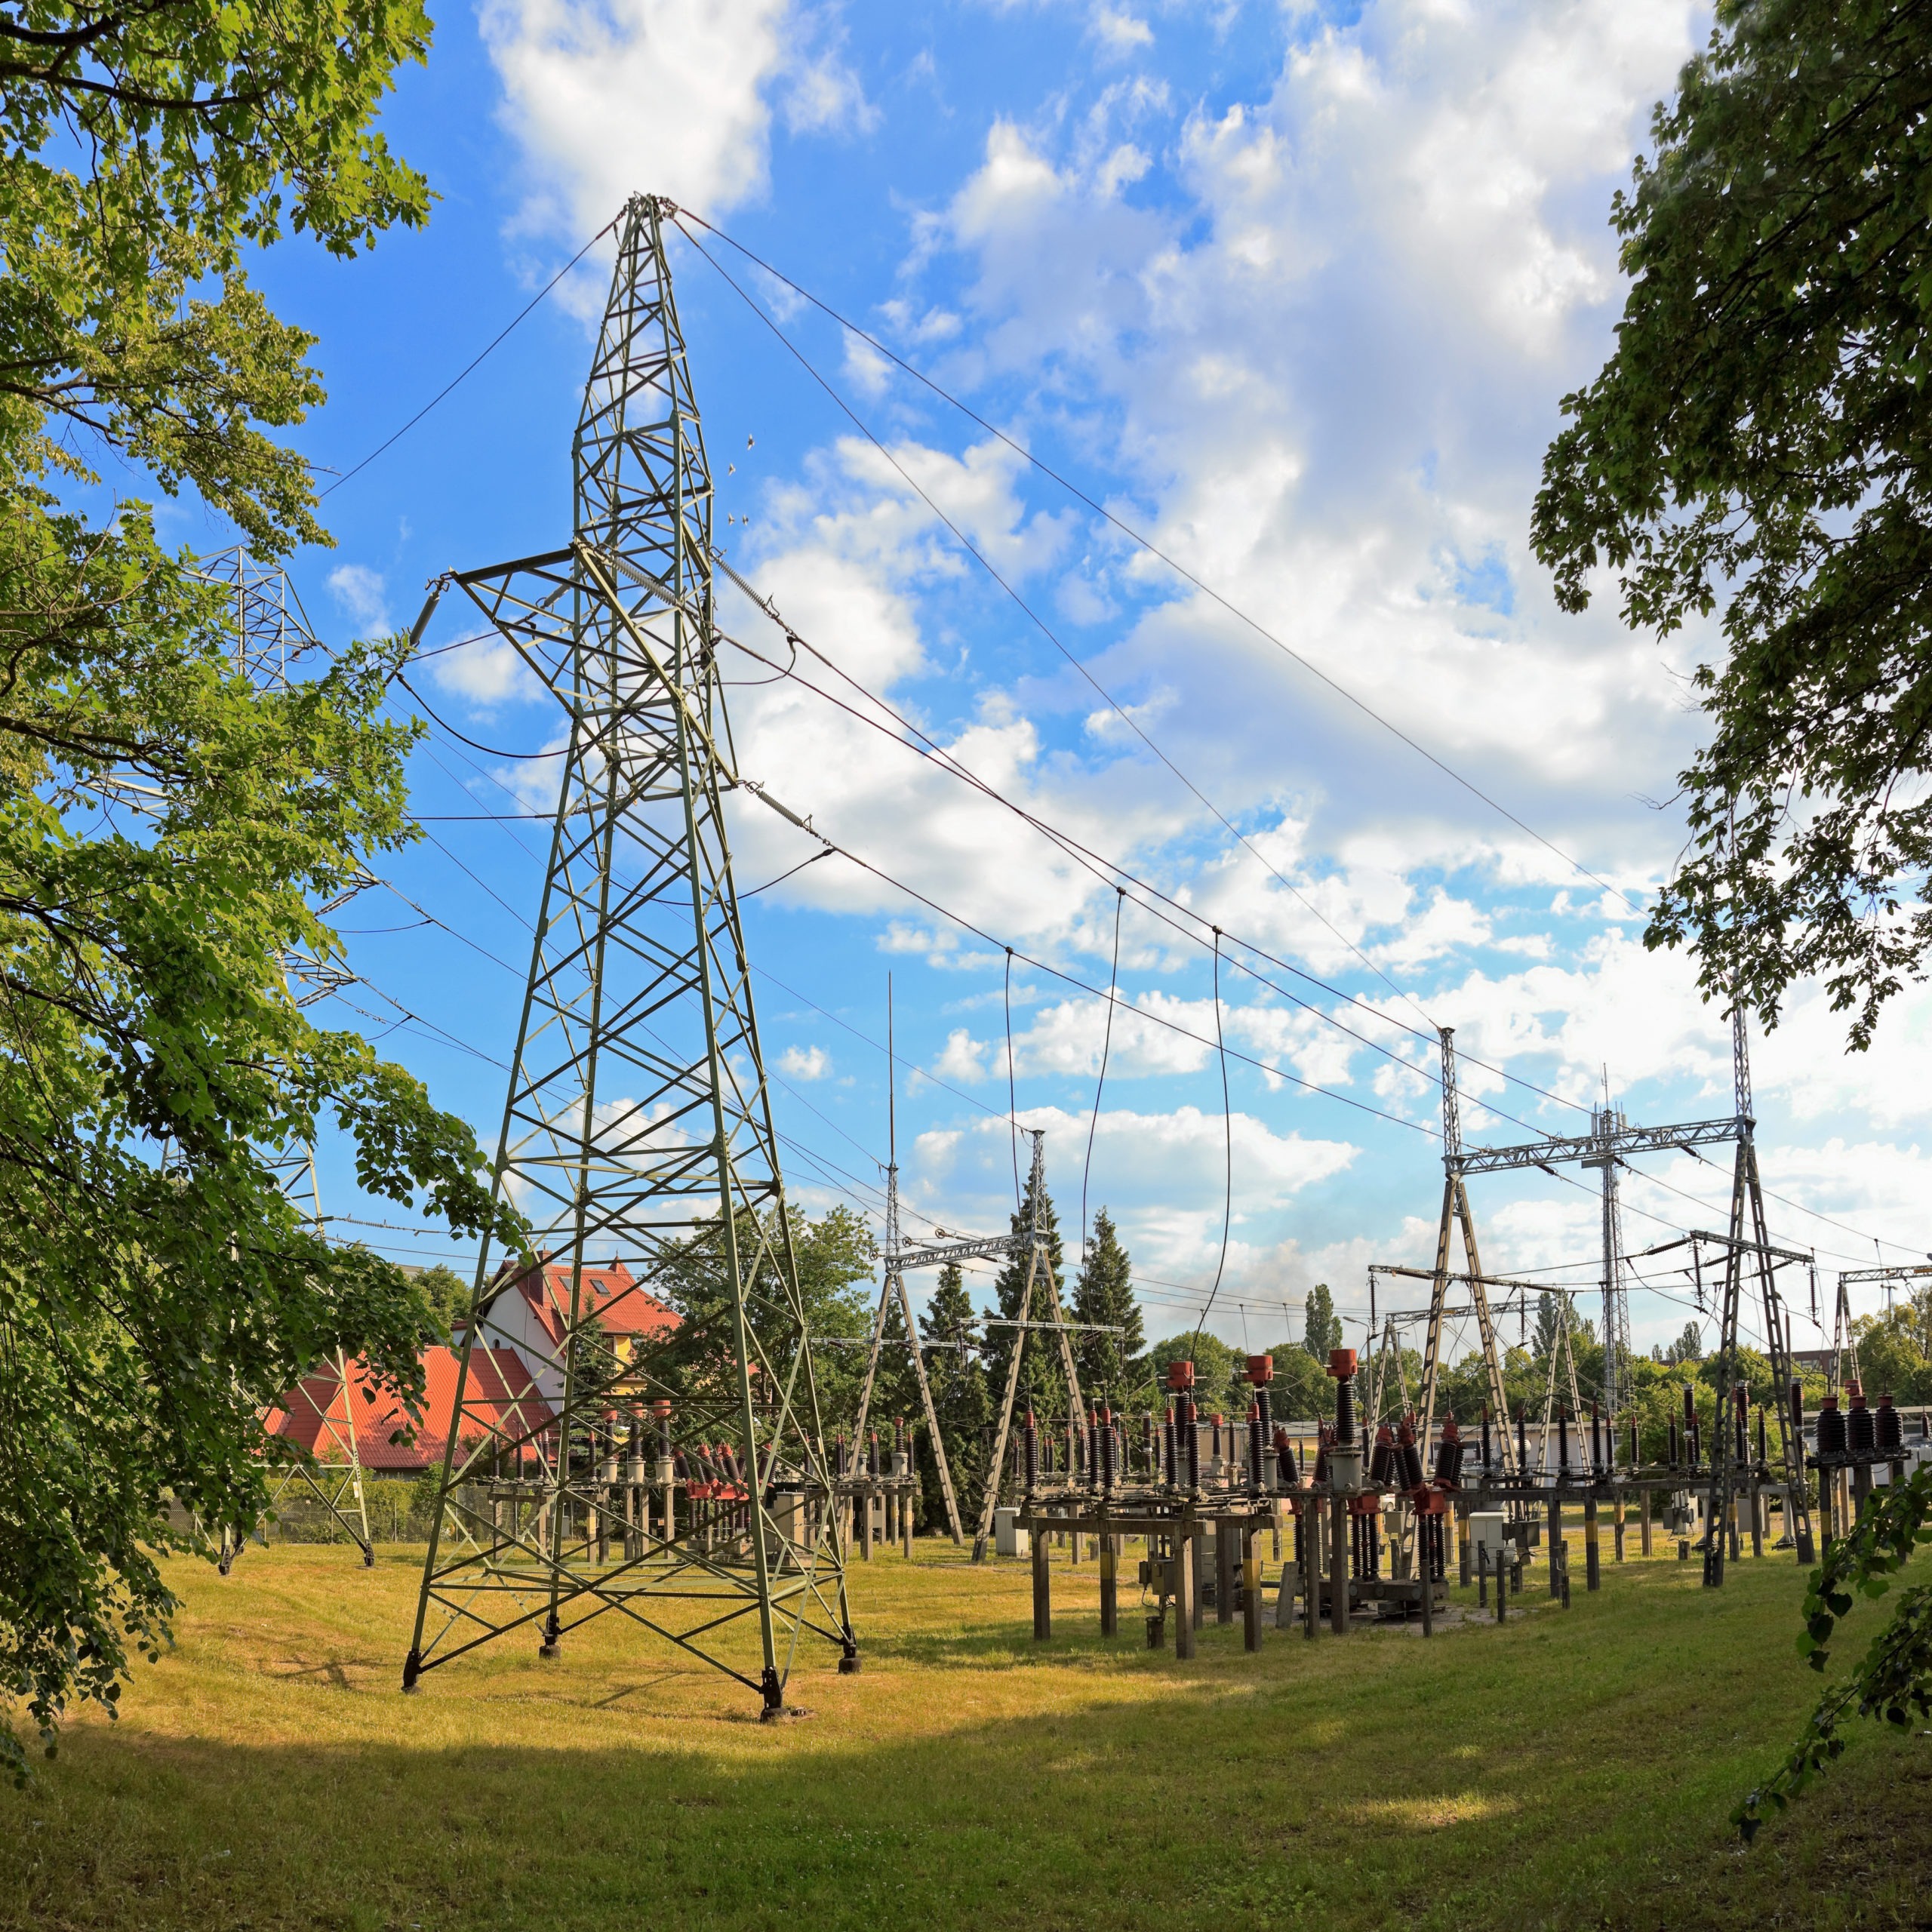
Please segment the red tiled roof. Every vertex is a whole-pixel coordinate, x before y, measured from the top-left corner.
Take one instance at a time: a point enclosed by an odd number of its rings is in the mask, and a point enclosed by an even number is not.
[[[439,1464],[445,1454],[460,1364],[457,1351],[440,1345],[425,1349],[422,1361],[427,1385],[422,1420],[411,1442],[393,1443],[390,1437],[409,1426],[402,1404],[388,1391],[373,1388],[365,1366],[359,1359],[351,1361],[346,1387],[331,1367],[312,1374],[263,1419],[266,1431],[293,1440],[325,1460],[340,1454],[323,1420],[326,1416],[338,1438],[352,1416],[358,1460],[371,1472],[417,1473]],[[492,1424],[519,1435],[543,1429],[554,1420],[519,1353],[511,1347],[478,1348],[472,1354],[463,1441],[472,1444]]]
[[[678,1324],[680,1318],[664,1303],[644,1291],[623,1262],[585,1266],[582,1274],[583,1310],[595,1315],[608,1335],[652,1339],[670,1334]],[[569,1262],[547,1261],[525,1272],[512,1284],[530,1305],[537,1319],[554,1343],[561,1343],[571,1302],[571,1266]]]

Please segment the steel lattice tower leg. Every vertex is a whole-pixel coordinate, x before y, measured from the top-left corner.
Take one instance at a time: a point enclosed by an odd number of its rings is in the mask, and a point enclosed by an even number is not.
[[[574,440],[574,539],[565,549],[452,577],[565,706],[571,729],[496,1167],[496,1188],[522,1210],[561,1285],[533,1291],[554,1317],[532,1398],[503,1406],[500,1350],[531,1348],[520,1263],[480,1260],[405,1681],[510,1632],[538,1634],[548,1654],[567,1632],[615,1610],[747,1684],[777,1712],[801,1636],[816,1633],[857,1668],[837,1521],[721,800],[736,785],[712,620],[712,484],[660,229],[669,205],[640,196],[626,207],[608,303]],[[629,1354],[610,1340],[629,1296],[664,1301],[681,1318],[668,1333],[636,1335]],[[594,1294],[584,1269],[621,1261],[632,1285]],[[654,1445],[655,1475],[645,1476],[639,1438]]]
[[[1786,1326],[1773,1274],[1761,1183],[1755,1152],[1746,1015],[1740,1006],[1733,1011],[1735,1101],[1740,1128],[1737,1149],[1719,1330],[1708,1535],[1703,1574],[1707,1586],[1721,1586],[1724,1572],[1724,1539],[1735,1482],[1736,1458],[1730,1395],[1740,1363],[1739,1324],[1747,1254],[1755,1259],[1767,1348],[1777,1398],[1772,1406],[1778,1417],[1780,1470],[1786,1486],[1787,1521],[1799,1564],[1807,1567],[1814,1561],[1813,1534],[1803,1470],[1801,1442],[1796,1438],[1785,1396],[1793,1372]]]

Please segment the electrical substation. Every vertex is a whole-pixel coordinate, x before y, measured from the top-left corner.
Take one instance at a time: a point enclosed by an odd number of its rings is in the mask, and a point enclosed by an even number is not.
[[[1306,1638],[1391,1624],[1420,1632],[1558,1604],[1660,1540],[1715,1589],[1743,1555],[1809,1566],[1874,1488],[1932,1454],[1927,1423],[1860,1385],[1847,1284],[1911,1280],[1932,1269],[1852,1270],[1840,1277],[1827,1394],[1809,1415],[1790,1337],[1798,1282],[1817,1315],[1816,1257],[1771,1241],[1758,1159],[1746,1014],[1734,1013],[1730,1111],[1664,1127],[1634,1125],[1605,1098],[1585,1134],[1479,1146],[1465,1140],[1454,1032],[1438,1029],[1442,1181],[1434,1258],[1371,1266],[1363,1346],[1329,1354],[1326,1414],[1277,1414],[1272,1359],[1247,1356],[1243,1412],[1176,1359],[1158,1388],[1083,1389],[1074,1320],[1043,1229],[913,1238],[903,1228],[891,1017],[888,1005],[888,1136],[878,1296],[866,1337],[814,1335],[802,1294],[722,801],[737,790],[814,844],[899,883],[814,826],[808,799],[781,800],[737,769],[721,663],[728,647],[786,675],[817,652],[722,555],[712,531],[712,476],[666,250],[672,231],[713,260],[672,203],[640,195],[619,221],[616,265],[573,446],[574,522],[567,543],[438,580],[411,635],[418,643],[440,599],[462,598],[555,698],[569,737],[494,1165],[495,1189],[528,1218],[534,1259],[480,1254],[470,1307],[423,1423],[440,1457],[404,1687],[489,1644],[509,1641],[554,1658],[613,1614],[718,1669],[778,1715],[794,1668],[861,1666],[847,1564],[912,1544],[930,1470],[942,1530],[972,1561],[1030,1566],[1035,1638],[1053,1636],[1054,1565],[1097,1577],[1101,1638],[1137,1623],[1148,1647],[1191,1658],[1205,1620]],[[1586,1397],[1566,1321],[1548,1354],[1540,1411],[1508,1396],[1502,1321],[1575,1286],[1486,1272],[1469,1183],[1480,1176],[1567,1168],[1594,1174],[1600,1197],[1601,1378]],[[986,1260],[1021,1272],[1017,1312],[986,1321],[1011,1337],[981,1453],[986,1480],[968,1520],[927,1358],[981,1345],[921,1334],[907,1276]],[[1711,1420],[1688,1387],[1663,1441],[1644,1441],[1632,1408],[1629,1300],[1636,1264],[1670,1253],[1715,1318]],[[264,1420],[304,1453],[278,1480],[277,1506],[300,1492],[373,1562],[352,1364],[331,1360]],[[1728,1222],[1629,1251],[1619,1177],[1637,1155],[1728,1149]],[[309,642],[281,586],[238,553],[210,568],[235,594],[239,648],[263,677]],[[721,629],[712,589],[724,573],[784,635],[789,667]],[[1205,924],[1177,901],[1063,839],[1090,871],[1196,943]],[[866,1351],[855,1417],[829,1428],[814,1360],[841,1346]],[[1443,1377],[1459,1339],[1480,1358],[1480,1414],[1447,1414]],[[919,1412],[880,1418],[873,1407],[886,1350],[906,1351]],[[312,1155],[291,1164],[290,1192],[322,1225]],[[1238,941],[1213,928],[1220,1066],[1236,1056],[1220,1029],[1220,981]],[[1269,986],[1300,971],[1252,947],[1241,969]],[[1030,1129],[1030,1199],[1045,1195],[1046,1136]],[[1060,1411],[1041,1412],[1031,1371],[1044,1359]],[[1754,1398],[1743,1364],[1750,1340],[1770,1370]]]

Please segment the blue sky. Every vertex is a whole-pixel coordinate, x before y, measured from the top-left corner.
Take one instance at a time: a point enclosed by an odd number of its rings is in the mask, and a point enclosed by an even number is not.
[[[1704,17],[1649,0],[1565,5],[800,6],[779,0],[498,0],[440,18],[429,69],[405,75],[386,126],[441,196],[429,227],[346,267],[292,242],[257,269],[280,312],[316,331],[332,400],[298,434],[317,464],[346,472],[454,376],[636,189],[665,193],[706,217],[926,371],[1361,702],[1365,712],[777,284],[734,266],[764,312],[1025,599],[1030,616],[968,556],[711,266],[681,244],[674,269],[732,558],[808,638],[995,788],[1198,915],[1178,930],[1129,893],[1108,1083],[1086,1166],[1104,1007],[1024,962],[1011,980],[1019,1116],[1043,1127],[1063,1226],[1104,1202],[1123,1226],[1156,1335],[1192,1325],[1221,1266],[1213,1328],[1257,1346],[1300,1329],[1300,1297],[1318,1278],[1358,1314],[1371,1260],[1429,1260],[1440,1186],[1432,1028],[1456,1026],[1467,1067],[1471,1138],[1580,1132],[1604,1078],[1633,1120],[1728,1112],[1728,1035],[1681,958],[1644,953],[1639,913],[1683,837],[1669,795],[1696,735],[1686,681],[1710,638],[1631,635],[1609,601],[1562,617],[1526,543],[1531,499],[1561,398],[1601,365],[1621,295],[1606,211]],[[1090,986],[1108,980],[1115,894],[1014,816],[814,697],[744,665],[731,701],[742,768],[852,849],[992,936],[992,946],[835,859],[751,900],[746,911],[791,1186],[808,1208],[875,1204],[885,1146],[884,983],[893,974],[901,1059],[899,1152],[911,1209],[949,1228],[1000,1226],[1013,1197],[1006,1098],[1005,944]],[[568,534],[570,440],[608,258],[595,252],[444,404],[324,503],[337,547],[294,560],[303,605],[326,636],[408,624],[435,574],[547,547]],[[469,943],[377,891],[343,915],[385,1044],[494,1145],[542,866],[543,823],[479,819],[541,806],[544,765],[471,750],[438,730],[414,771],[430,839],[390,868],[394,885]],[[1846,1058],[1839,1024],[1808,992],[1755,1057],[1773,1235],[1837,1267],[1919,1256],[1928,1004],[1903,999],[1870,1055]],[[1595,1195],[1537,1175],[1475,1186],[1490,1263],[1595,1278]],[[497,651],[473,646],[422,667],[423,696],[469,739],[525,755],[558,741],[555,712]],[[1726,1177],[1676,1156],[1627,1181],[1627,1244],[1723,1223]],[[747,800],[734,817],[741,891],[809,855],[797,834]],[[1663,1262],[1632,1307],[1640,1345],[1674,1335],[1694,1311]],[[1223,928],[1230,1123],[1224,1118],[1205,924]],[[1403,744],[1401,733],[1617,889],[1610,894]],[[328,1148],[327,1205],[371,1223],[399,1217],[357,1200],[340,1149]],[[456,1254],[447,1235],[365,1226],[366,1238],[423,1260]],[[198,546],[228,535],[186,504],[171,527]],[[1232,1140],[1232,1225],[1222,1268],[1224,1148]]]

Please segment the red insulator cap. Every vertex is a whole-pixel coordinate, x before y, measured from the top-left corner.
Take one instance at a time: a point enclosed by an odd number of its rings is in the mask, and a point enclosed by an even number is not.
[[[1248,1411],[1247,1419],[1251,1423],[1260,1420],[1260,1412],[1258,1403],[1251,1402]]]
[[[1343,1380],[1352,1377],[1356,1374],[1358,1358],[1356,1350],[1343,1348],[1331,1350],[1326,1373],[1334,1379]]]
[[[1191,1389],[1194,1385],[1195,1377],[1194,1365],[1191,1361],[1177,1360],[1170,1362],[1168,1367],[1168,1385],[1170,1390],[1178,1392]]]
[[[1247,1358],[1247,1380],[1258,1388],[1272,1381],[1274,1374],[1272,1355],[1251,1355]]]
[[[1861,1383],[1853,1381],[1847,1385],[1852,1408],[1862,1410],[1867,1406]]]

